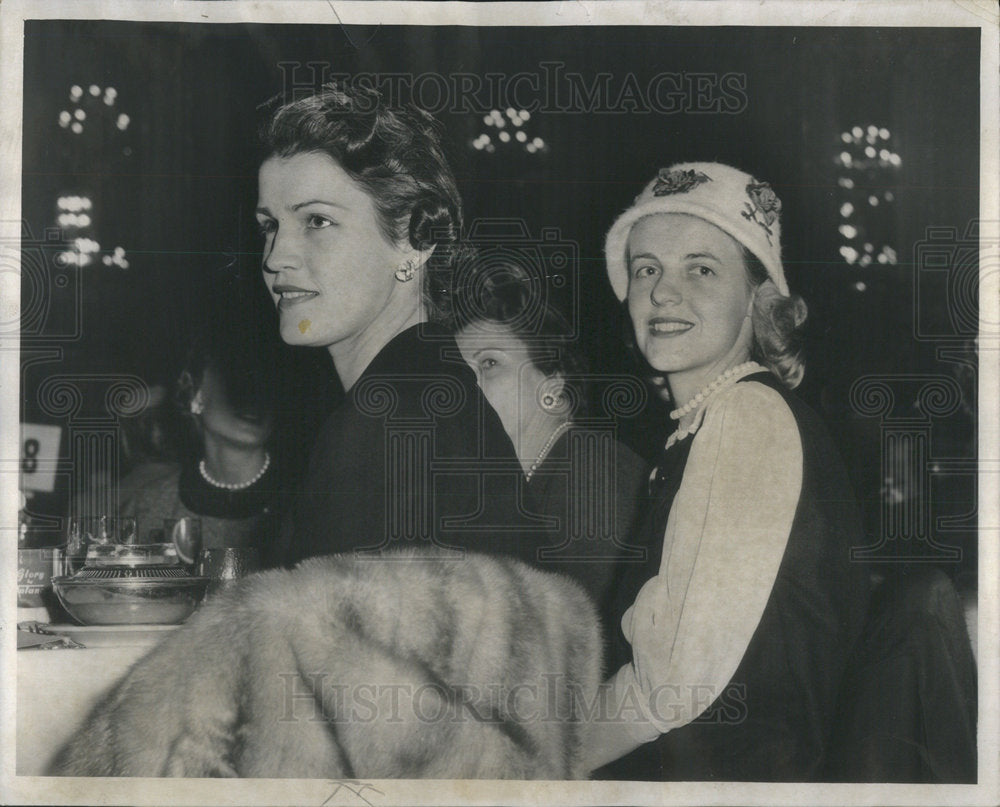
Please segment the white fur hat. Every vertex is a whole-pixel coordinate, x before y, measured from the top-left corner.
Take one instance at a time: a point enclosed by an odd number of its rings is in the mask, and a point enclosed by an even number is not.
[[[720,228],[740,243],[759,259],[782,295],[790,295],[781,262],[780,220],[781,203],[767,182],[759,182],[750,175],[722,163],[681,163],[660,171],[636,198],[632,206],[623,212],[614,223],[607,236],[605,248],[607,272],[613,289],[620,301],[626,298],[628,286],[626,244],[631,227],[642,217],[659,213],[681,213],[698,217]]]

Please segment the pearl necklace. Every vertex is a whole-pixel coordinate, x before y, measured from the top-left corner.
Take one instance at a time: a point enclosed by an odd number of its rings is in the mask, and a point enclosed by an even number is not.
[[[525,475],[526,481],[529,481],[537,470],[560,435],[571,426],[571,422],[567,421],[555,428]]]
[[[733,367],[721,374],[714,380],[700,391],[683,406],[670,412],[669,417],[674,420],[679,420],[688,414],[694,411],[712,394],[730,383],[735,383],[737,376],[742,376],[751,370],[760,371],[766,369],[754,361],[749,361]]]
[[[271,459],[269,453],[265,451],[263,465],[253,478],[245,482],[239,483],[227,483],[221,482],[213,478],[209,473],[204,458],[199,463],[199,470],[202,477],[207,483],[214,487],[232,491],[236,491],[243,490],[250,487],[258,481],[267,471],[269,467]]]
[[[756,362],[750,361],[733,368],[720,376],[699,394],[703,401],[716,392],[735,383],[744,376],[760,371],[767,370]],[[700,427],[705,409],[701,407],[696,412],[696,416],[687,427],[678,429],[669,435],[664,450],[668,450],[674,445],[697,431]],[[687,412],[683,412],[677,417],[682,417]],[[671,412],[669,416],[673,417],[675,413]],[[653,473],[658,469],[654,468]]]

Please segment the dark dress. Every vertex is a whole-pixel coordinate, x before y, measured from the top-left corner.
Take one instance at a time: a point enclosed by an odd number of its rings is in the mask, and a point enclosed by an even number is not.
[[[631,544],[640,498],[644,498],[650,469],[646,462],[604,428],[575,424],[554,443],[537,470],[526,483],[530,513],[540,519],[536,556],[540,568],[569,575],[580,582],[596,603],[605,630],[604,645],[610,648],[612,632],[618,630],[613,610],[615,585],[625,567],[644,558],[642,549]]]
[[[350,552],[376,557],[392,549],[429,546],[510,555],[532,562],[534,555],[529,519],[519,504],[521,469],[511,443],[498,418],[481,393],[472,370],[464,362],[452,335],[438,325],[422,324],[400,333],[381,350],[324,424],[312,446],[308,470],[300,488],[291,494],[291,514],[282,531],[279,561],[290,566],[309,556]]]
[[[836,701],[847,661],[860,634],[869,599],[869,574],[865,565],[850,562],[850,547],[864,545],[853,496],[839,456],[819,417],[767,373],[755,373],[738,383],[757,382],[776,391],[791,411],[798,433],[787,437],[801,440],[803,468],[800,493],[784,553],[761,619],[731,681],[701,716],[689,724],[669,731],[593,774],[596,779],[676,780],[811,781],[822,777],[831,739]],[[647,547],[648,562],[628,570],[618,591],[616,614],[620,620],[646,582],[658,574],[668,518],[687,466],[694,438],[681,439],[664,453],[654,482],[656,499],[637,532],[635,542]],[[632,649],[619,630],[613,652],[612,671],[632,661]],[[739,591],[733,591],[732,608],[740,608]]]

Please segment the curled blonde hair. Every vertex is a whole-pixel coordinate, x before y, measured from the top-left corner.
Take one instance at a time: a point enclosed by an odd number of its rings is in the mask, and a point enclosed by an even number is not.
[[[805,372],[805,363],[803,358],[801,329],[807,317],[808,311],[805,301],[798,295],[783,296],[769,276],[766,269],[752,253],[744,249],[744,260],[750,282],[754,292],[754,298],[751,319],[754,334],[751,357],[766,367],[789,389],[794,389],[800,384]]]

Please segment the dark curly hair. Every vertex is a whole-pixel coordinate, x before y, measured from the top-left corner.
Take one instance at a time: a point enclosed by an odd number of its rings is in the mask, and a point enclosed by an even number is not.
[[[537,284],[523,266],[513,260],[482,254],[468,246],[462,246],[456,258],[455,326],[457,330],[482,322],[503,327],[524,345],[532,365],[547,377],[562,376],[568,409],[578,416],[588,411],[589,387],[586,380],[590,365],[568,320],[550,303],[542,298]]]
[[[280,105],[276,98],[263,106],[270,113],[258,132],[264,160],[272,156],[285,157],[312,152],[328,154],[373,200],[383,235],[394,243],[406,241],[413,249],[435,249],[425,265],[423,295],[431,321],[450,323],[452,318],[451,287],[452,250],[461,235],[462,207],[457,185],[442,148],[440,124],[429,114],[412,105],[389,107],[375,89],[348,82],[329,83],[314,94]]]

